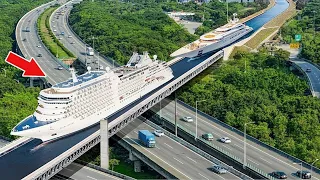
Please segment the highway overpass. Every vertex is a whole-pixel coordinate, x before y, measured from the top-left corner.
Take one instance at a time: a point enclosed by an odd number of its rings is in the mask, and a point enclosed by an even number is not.
[[[220,175],[215,173],[208,169],[215,163],[209,160],[198,154],[174,140],[167,136],[160,137],[156,137],[156,148],[147,148],[143,145],[141,143],[138,138],[138,130],[148,130],[152,133],[155,129],[144,122],[143,118],[137,118],[131,123],[119,132],[117,134],[120,138],[128,144],[132,148],[136,149],[143,154],[163,168],[168,172],[170,172],[178,179],[240,179],[240,178],[229,172]]]
[[[66,80],[71,76],[67,69],[59,70],[57,68],[60,64],[44,45],[41,40],[38,34],[37,25],[37,20],[40,14],[46,9],[56,3],[56,1],[52,1],[48,3],[38,7],[30,11],[21,18],[17,24],[15,34],[18,47],[19,46],[20,54],[27,59],[31,59],[33,56],[37,62],[47,76],[46,79],[51,84],[55,84]],[[26,28],[28,28],[30,32],[26,32]],[[38,54],[42,54],[42,57],[38,57]],[[37,47],[40,45],[42,47]]]
[[[286,173],[289,179],[300,179],[292,173],[300,170],[300,166],[292,163],[302,162],[301,160],[291,157],[283,152],[277,151],[271,147],[263,146],[261,141],[259,144],[258,141],[253,141],[254,138],[247,136],[246,151],[247,163],[261,170],[266,173],[270,173],[274,171],[282,171]],[[201,135],[205,133],[211,133],[214,137],[212,144],[237,157],[243,162],[244,152],[244,142],[243,133],[204,113],[198,110],[197,122],[198,130],[198,138],[201,138]],[[195,108],[187,105],[180,101],[177,102],[177,113],[178,125],[195,136]],[[175,113],[175,102],[166,98],[162,102],[161,117],[169,121],[174,125]],[[229,137],[233,141],[229,144],[222,143],[218,140],[222,137]],[[181,120],[182,118],[188,116],[193,118],[194,122],[188,123]],[[160,103],[150,109],[160,115],[159,107]],[[319,169],[318,172],[313,172],[313,179],[320,179]],[[310,171],[310,165],[304,162],[306,166],[302,169]],[[205,106],[205,103],[200,106]]]

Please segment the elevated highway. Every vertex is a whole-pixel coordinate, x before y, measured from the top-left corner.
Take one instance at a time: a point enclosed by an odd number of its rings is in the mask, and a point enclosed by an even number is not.
[[[91,148],[100,142],[99,129],[100,129],[99,124],[80,132],[52,142],[44,143],[37,139],[34,139],[27,143],[22,145],[1,157],[0,168],[7,173],[3,174],[3,178],[8,179],[28,179],[32,178],[39,179],[45,179],[51,177]],[[157,103],[161,99],[169,95],[162,92],[170,93],[191,79],[222,57],[223,53],[219,51],[217,54],[204,56],[196,60],[183,59],[175,63],[170,65],[173,71],[174,77],[171,81],[156,89],[135,102],[119,111],[107,118],[110,125],[109,127],[110,135],[113,135],[119,131],[144,111],[139,110],[141,106],[147,105],[152,106]],[[123,117],[123,115],[129,115],[130,119]],[[15,171],[19,168],[19,172]],[[146,110],[149,108],[143,108]],[[162,94],[159,95],[160,91]]]
[[[55,84],[66,80],[70,77],[70,73],[66,69],[60,70],[57,69],[59,62],[55,58],[44,45],[38,35],[37,24],[37,20],[41,13],[46,9],[52,5],[53,5],[58,1],[52,1],[48,3],[38,7],[30,11],[21,18],[17,24],[15,34],[18,46],[19,46],[20,54],[27,59],[31,59],[33,56],[47,76],[46,79],[51,84]],[[38,57],[38,53],[42,55],[42,57]]]
[[[44,179],[49,178],[73,161],[82,154],[100,142],[99,129],[101,128],[97,125],[84,130],[76,134],[51,142],[45,143],[41,143],[41,141],[34,139],[27,143],[22,145],[18,148],[13,150],[9,153],[1,157],[0,167],[7,173],[3,175],[5,179],[31,179],[29,178]],[[129,106],[112,115],[106,119],[109,123],[109,136],[113,135],[121,130],[125,126],[142,113],[191,79],[209,66],[222,56],[221,52],[218,52],[215,56],[207,55],[195,60],[183,59],[175,63],[170,65],[174,73],[174,79],[166,84],[151,92]],[[16,173],[15,169],[19,169],[19,173]]]
[[[270,173],[274,171],[282,171],[287,174],[289,179],[300,179],[294,173],[300,169],[300,165],[292,164],[301,162],[301,160],[295,159],[290,158],[289,155],[279,152],[281,151],[276,152],[271,148],[262,145],[256,141],[252,141],[252,138],[247,138],[246,149],[247,164],[255,167],[265,172],[266,173]],[[228,126],[216,119],[210,116],[203,113],[198,110],[197,124],[198,130],[198,138],[201,138],[201,134],[210,133],[215,137],[212,143],[227,152],[239,158],[243,161],[244,153],[244,140],[242,132],[236,130]],[[180,101],[178,101],[177,109],[177,113],[178,125],[186,130],[191,133],[195,137],[195,118],[195,109],[187,105]],[[175,108],[175,102],[168,99],[164,99],[162,103],[161,117],[169,121],[174,125]],[[230,144],[221,143],[219,140],[222,137],[228,137],[232,140]],[[194,122],[190,123],[185,122],[180,119],[187,116],[193,117]],[[150,109],[160,115],[159,104]],[[320,174],[316,172],[312,172],[313,179],[320,179]],[[304,162],[303,170],[310,171],[310,164],[309,166]]]
[[[118,66],[116,62],[115,63],[111,60],[105,57],[100,55],[97,51],[94,51],[94,56],[88,56],[86,52],[87,43],[86,43],[76,34],[74,32],[70,27],[68,21],[68,17],[71,10],[73,6],[74,1],[69,1],[54,11],[50,17],[50,25],[51,29],[56,36],[64,46],[77,56],[76,57],[84,64],[84,65],[93,67],[91,68],[94,69],[99,69],[99,65],[102,65],[105,69],[105,67],[109,67],[111,68],[115,66]],[[93,39],[97,44],[98,39],[93,38],[92,41],[93,43]],[[58,13],[60,12],[64,12],[62,14]],[[61,33],[65,33],[62,36]]]
[[[143,154],[151,159],[159,165],[164,168],[169,172],[171,172],[176,178],[181,179],[240,179],[240,178],[229,172],[220,175],[213,172],[209,169],[214,163],[177,142],[167,136],[160,137],[156,137],[156,148],[147,148],[142,145],[138,138],[138,130],[148,130],[152,133],[155,129],[150,126],[143,121],[139,118],[138,118],[116,134],[124,141],[131,146],[136,149]]]
[[[291,60],[296,66],[300,68],[300,69],[307,77],[309,81],[310,88],[313,96],[320,98],[320,69],[316,66],[313,64],[306,61],[300,60]],[[307,69],[310,69],[310,72],[307,72]]]

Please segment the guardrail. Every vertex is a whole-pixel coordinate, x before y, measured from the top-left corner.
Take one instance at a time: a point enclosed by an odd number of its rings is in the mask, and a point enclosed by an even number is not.
[[[40,36],[39,31],[37,25],[38,19],[35,23],[35,27],[37,36],[42,45],[43,48],[44,46],[44,48],[51,57],[53,59],[57,62],[68,71],[70,72],[70,71],[67,65],[60,60],[51,53],[51,52],[46,46],[43,42]],[[40,17],[42,13],[45,13],[43,12],[42,12],[39,17]],[[52,30],[50,29],[49,29],[50,31]],[[50,5],[49,7],[51,7]],[[45,9],[47,9],[46,7]]]
[[[310,90],[311,92],[313,97],[316,97],[315,92],[312,85],[311,81],[309,77],[303,69],[293,61],[291,61],[293,66],[299,70],[301,72],[302,72],[305,77],[307,77],[308,81],[308,86],[309,84]]]
[[[136,180],[133,178],[128,176],[114,171],[107,169],[105,169],[101,167],[87,162],[77,159],[76,161],[75,159],[75,162],[80,164],[94,169],[100,171],[111,175],[117,177],[127,180]]]
[[[214,157],[200,149],[191,144],[184,140],[178,137],[166,130],[159,126],[142,116],[138,117],[141,119],[147,124],[156,129],[161,129],[168,137],[181,144],[189,149],[205,158],[214,163],[223,167],[231,173],[243,179],[252,179],[252,178],[238,171],[231,166],[228,165]]]
[[[297,163],[302,163],[304,167],[311,169],[311,165],[306,162],[303,161],[286,153],[267,144],[249,135],[246,135],[247,140],[249,140],[260,145],[261,146],[266,148],[276,153]],[[244,133],[241,131],[219,120],[197,109],[198,115],[201,115],[214,122],[224,127],[229,129],[238,134],[242,136],[244,136]],[[188,108],[194,111],[195,111],[195,108],[187,104],[180,100],[178,100],[179,103]],[[319,174],[320,173],[320,169],[313,167],[313,171]]]
[[[89,43],[87,43],[76,33],[74,31],[70,25],[69,20],[69,15],[71,11],[71,10],[67,12],[66,13],[66,19],[67,25],[70,30],[78,40],[82,42],[85,45]],[[120,65],[113,59],[109,57],[107,57],[99,53],[99,57],[100,56],[111,64],[115,65],[113,66],[115,67],[119,67]],[[97,52],[94,48],[94,53],[97,54],[98,54],[98,50]]]

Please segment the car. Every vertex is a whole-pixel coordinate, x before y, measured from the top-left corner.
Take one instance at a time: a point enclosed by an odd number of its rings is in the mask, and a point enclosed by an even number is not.
[[[40,53],[36,56],[38,57],[42,57],[42,54]]]
[[[279,179],[286,179],[287,177],[287,176],[284,172],[280,171],[274,171],[273,173],[272,171],[272,176],[273,176]]]
[[[76,43],[72,41],[71,44],[75,44]]]
[[[208,169],[216,173],[221,174],[226,174],[227,172],[228,171],[224,168],[218,165],[214,165]]]
[[[164,132],[161,130],[156,130],[155,129],[154,134],[159,137],[164,136]]]
[[[302,174],[301,171],[300,170],[296,172],[296,176],[297,176],[303,179],[311,179],[311,173],[308,171],[302,171]]]
[[[54,24],[53,28],[57,27],[55,26]]]
[[[58,30],[54,29],[53,32],[56,32]]]
[[[57,39],[62,40],[62,37],[60,37]]]
[[[61,35],[64,35],[66,33],[62,32],[61,31]]]
[[[37,45],[38,48],[41,48],[41,45]]]
[[[103,66],[101,64],[99,67],[100,70],[103,70]]]
[[[25,38],[21,41],[27,41],[27,39]]]
[[[210,133],[205,133],[207,134],[202,134],[202,138],[206,140],[210,140],[209,141],[213,140],[213,135]]]
[[[306,72],[311,72],[311,70],[312,69],[308,68],[307,67]]]
[[[71,38],[73,36],[69,35],[68,34],[68,38]]]
[[[53,23],[56,21],[52,20]]]
[[[231,139],[227,137],[223,137],[219,139],[221,140],[220,141],[224,143],[231,143]]]
[[[63,68],[60,64],[57,68],[59,70],[63,70]]]
[[[186,116],[182,118],[183,121],[188,122],[193,122],[193,121],[192,117],[188,116]]]

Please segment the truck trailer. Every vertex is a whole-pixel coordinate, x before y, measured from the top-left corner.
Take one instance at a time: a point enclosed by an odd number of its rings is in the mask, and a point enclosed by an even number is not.
[[[143,145],[150,148],[151,147],[155,147],[156,143],[154,133],[153,135],[150,131],[146,130],[139,130],[138,135],[139,140],[143,143]]]

